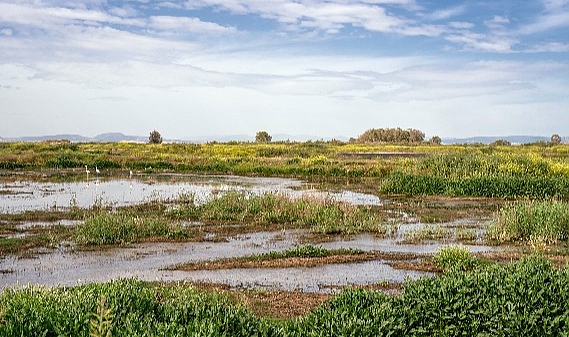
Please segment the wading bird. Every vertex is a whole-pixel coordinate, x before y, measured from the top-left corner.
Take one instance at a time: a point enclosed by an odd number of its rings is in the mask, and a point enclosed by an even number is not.
[[[100,172],[100,171],[97,167],[96,165],[95,170],[95,171],[98,175]]]
[[[85,165],[85,170],[87,175],[91,174],[90,173],[90,171],[88,169],[87,165]]]

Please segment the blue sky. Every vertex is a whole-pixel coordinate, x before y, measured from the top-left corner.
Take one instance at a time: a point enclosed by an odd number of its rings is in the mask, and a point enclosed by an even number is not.
[[[369,128],[396,127],[421,129],[428,136],[448,137],[569,134],[569,0],[475,1],[370,0],[193,0],[189,1],[131,0],[0,0],[0,138],[68,133],[92,136],[110,131],[143,136],[156,128],[165,138],[194,139],[211,135],[253,135],[261,129],[273,134],[308,135],[319,138],[357,136]]]

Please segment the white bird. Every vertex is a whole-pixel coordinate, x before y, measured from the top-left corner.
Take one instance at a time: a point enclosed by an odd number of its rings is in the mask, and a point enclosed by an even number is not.
[[[95,170],[95,171],[98,175],[100,172],[100,171],[97,167],[96,165]]]
[[[129,177],[132,178],[133,174],[132,170],[129,170]]]
[[[87,175],[91,174],[90,173],[90,172],[87,167],[87,165],[85,165],[85,170]]]

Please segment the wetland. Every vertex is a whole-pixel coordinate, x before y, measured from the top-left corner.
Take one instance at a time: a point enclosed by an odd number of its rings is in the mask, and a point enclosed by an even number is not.
[[[0,194],[0,323],[0,331],[9,326],[20,332],[28,329],[13,320],[18,301],[37,301],[57,293],[62,299],[72,295],[89,310],[76,313],[83,318],[106,308],[119,315],[115,321],[135,329],[116,299],[124,295],[131,301],[146,295],[163,299],[152,305],[167,311],[182,295],[197,305],[191,310],[237,310],[233,317],[244,330],[262,335],[306,335],[310,329],[344,329],[348,326],[325,327],[313,322],[351,312],[354,326],[378,333],[386,323],[394,331],[420,331],[422,326],[398,326],[410,317],[397,311],[394,322],[374,316],[361,323],[361,317],[386,310],[411,310],[421,297],[417,289],[426,289],[424,303],[457,306],[429,292],[432,287],[449,287],[459,280],[473,289],[483,287],[475,275],[487,275],[488,301],[496,301],[490,290],[502,278],[505,288],[534,289],[520,283],[524,278],[548,275],[561,284],[566,282],[569,228],[565,186],[569,170],[564,147],[517,147],[377,146],[330,143],[250,144],[195,145],[71,144],[3,144],[0,153]],[[209,324],[197,318],[191,324],[206,324],[223,336],[229,327],[213,319]],[[428,331],[447,331],[456,322],[449,318]],[[178,323],[165,323],[157,316],[147,317],[158,333],[156,322],[178,330]],[[567,317],[567,309],[561,305],[559,315],[539,317]],[[80,336],[88,332],[88,325],[73,330]],[[564,331],[565,325],[554,323],[550,331]],[[398,155],[366,156],[361,153],[391,153]],[[40,321],[36,323],[48,332],[54,329]],[[32,305],[29,310],[52,315]],[[18,297],[27,290],[32,292],[29,298]],[[479,331],[492,331],[489,327],[478,326]],[[471,303],[470,296],[456,300]],[[448,288],[451,294],[464,288]],[[98,170],[86,171],[85,164]],[[381,303],[381,310],[370,308]]]

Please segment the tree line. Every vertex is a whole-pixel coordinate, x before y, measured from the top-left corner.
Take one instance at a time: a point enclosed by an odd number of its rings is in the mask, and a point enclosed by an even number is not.
[[[360,143],[420,143],[424,141],[425,135],[422,131],[415,129],[406,129],[406,130],[399,128],[379,128],[377,129],[373,128],[367,130],[356,139],[353,141]]]

